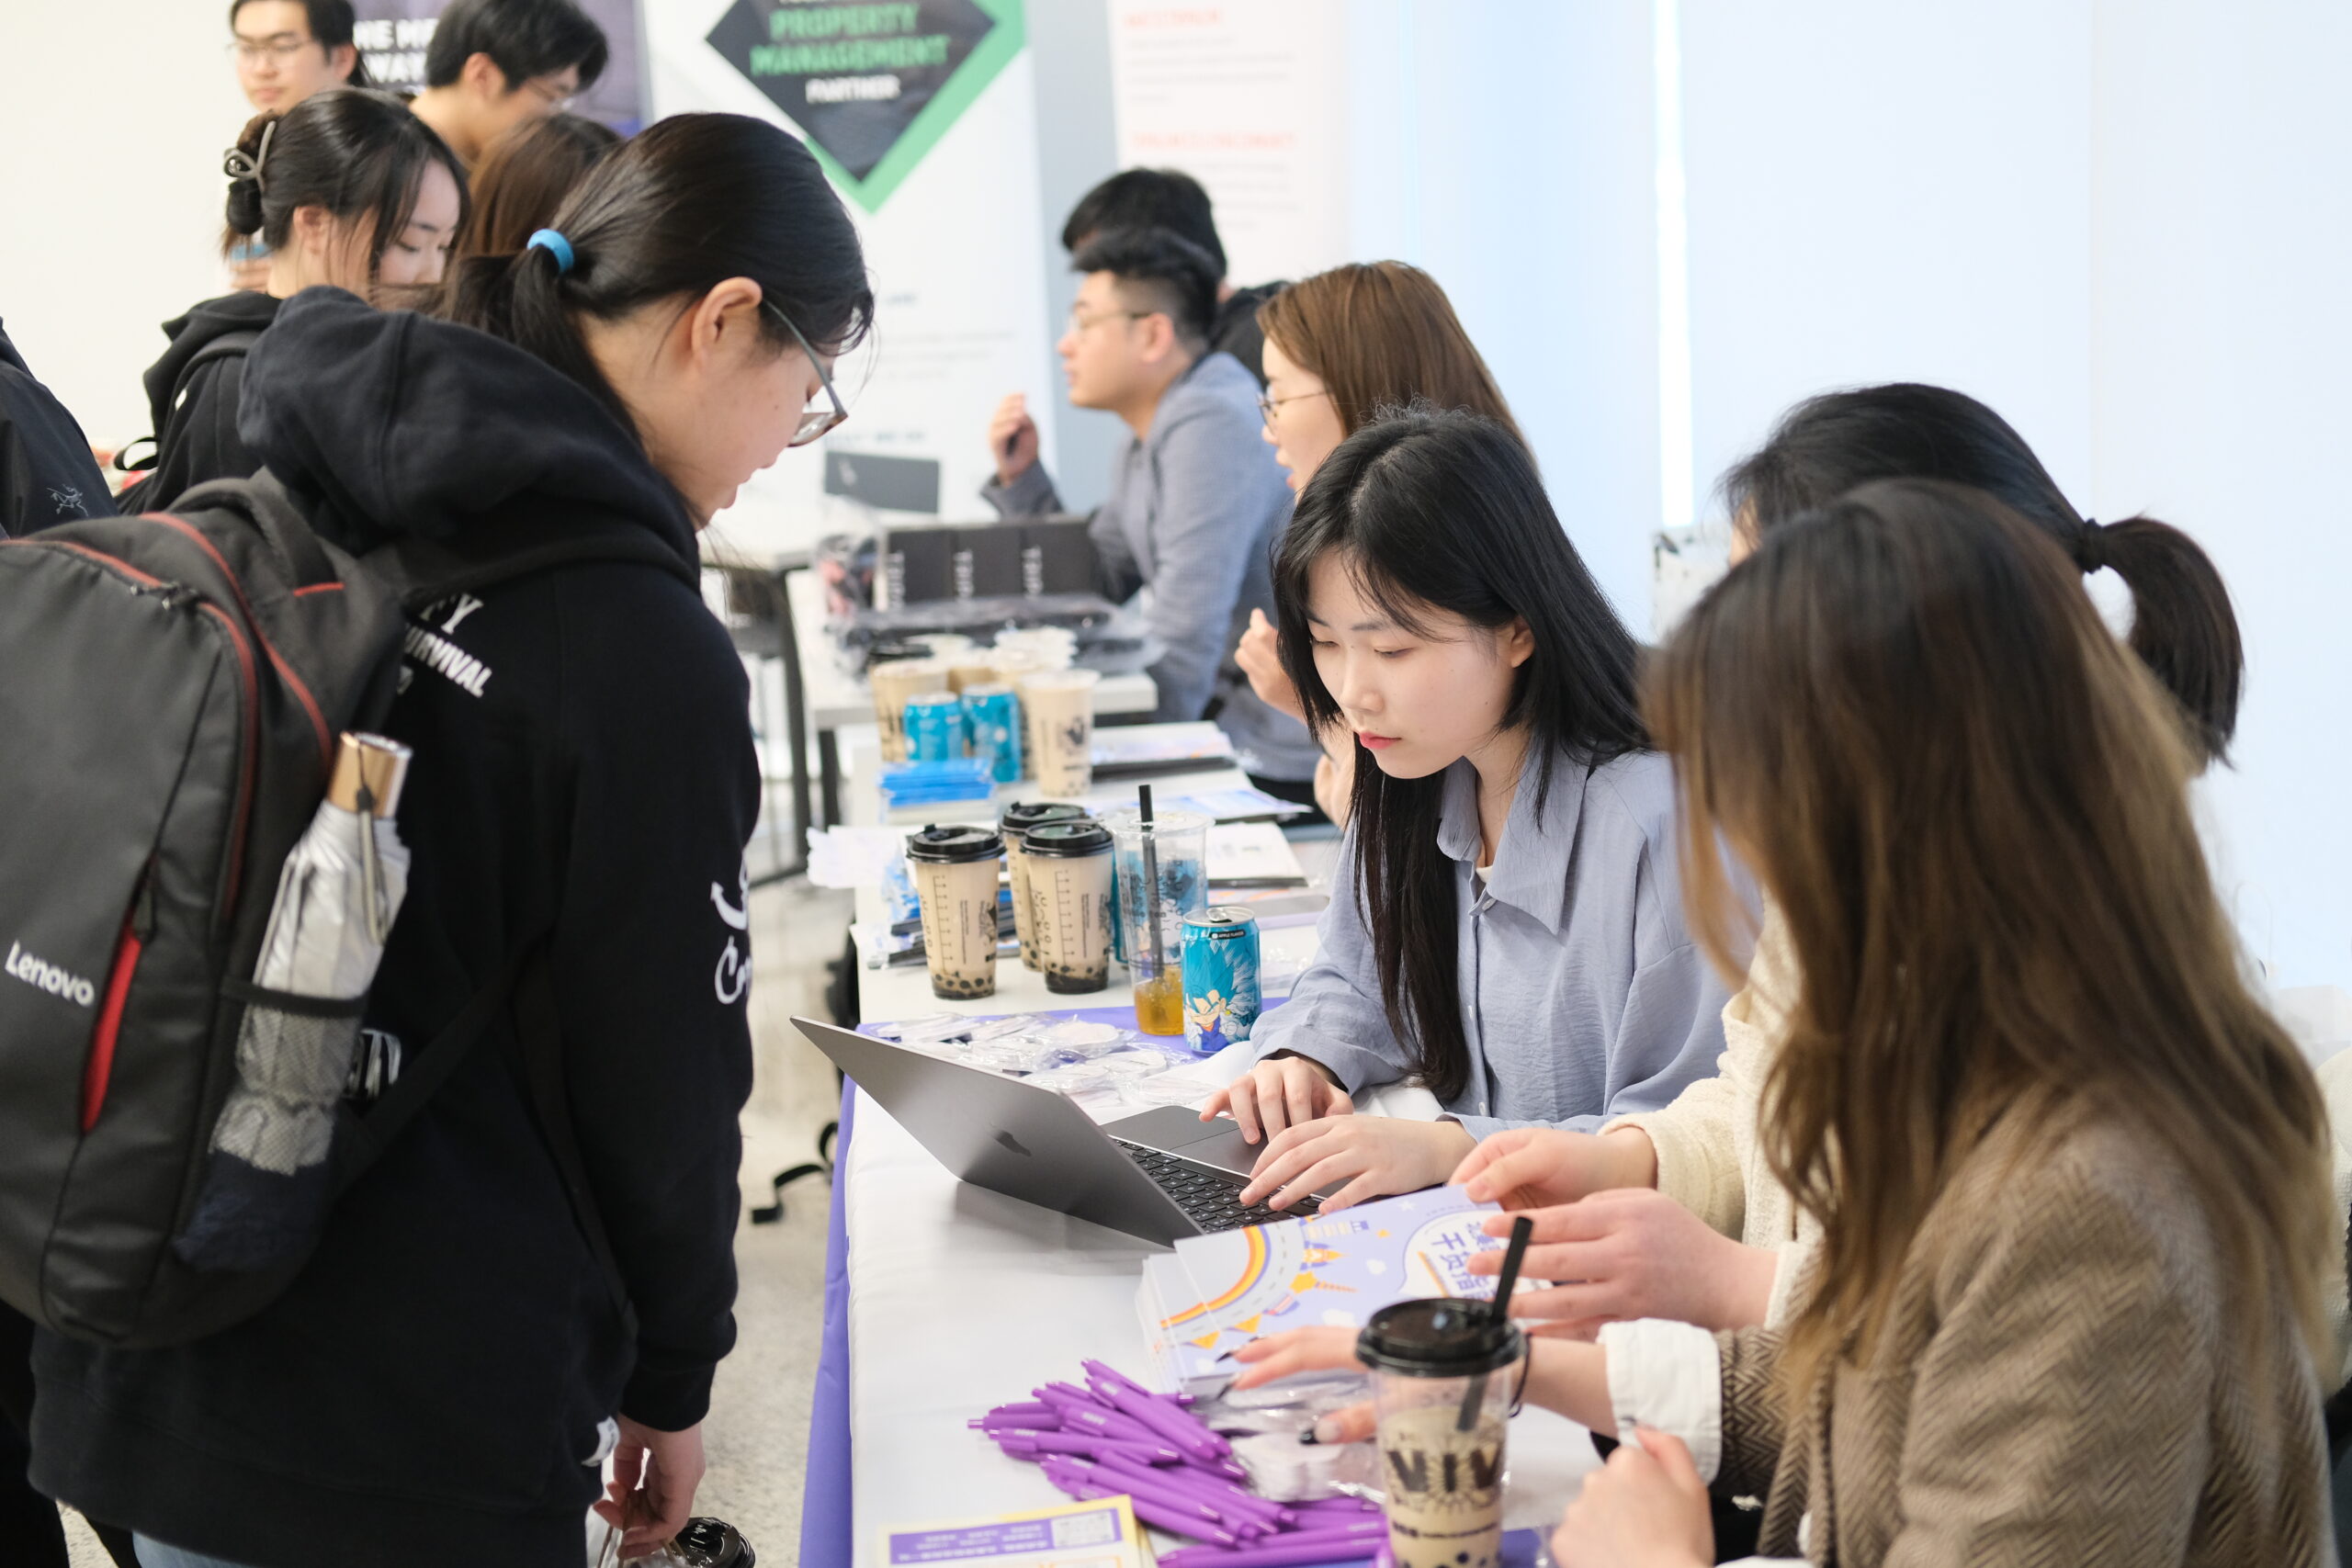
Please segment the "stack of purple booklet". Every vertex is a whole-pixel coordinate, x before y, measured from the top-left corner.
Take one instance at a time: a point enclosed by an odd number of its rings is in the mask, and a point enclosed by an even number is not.
[[[1203,1544],[1160,1554],[1161,1568],[1308,1568],[1312,1565],[1389,1562],[1385,1519],[1378,1506],[1351,1496],[1283,1505],[1254,1495],[1228,1442],[1190,1413],[1188,1396],[1156,1394],[1102,1361],[1086,1360],[1086,1385],[1052,1382],[1034,1390],[1034,1401],[1000,1406],[971,1422],[1011,1456],[1035,1461],[1057,1487],[1077,1500],[1127,1495],[1140,1522]]]

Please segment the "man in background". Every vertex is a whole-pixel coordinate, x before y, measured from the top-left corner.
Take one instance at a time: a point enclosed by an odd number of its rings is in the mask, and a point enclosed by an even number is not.
[[[438,21],[426,52],[424,89],[413,99],[413,111],[439,135],[469,168],[502,134],[525,120],[560,113],[603,73],[608,59],[607,40],[601,28],[571,0],[453,0]]]
[[[1065,250],[1074,255],[1099,233],[1124,228],[1167,229],[1196,245],[1211,258],[1217,274],[1217,310],[1208,336],[1211,348],[1233,355],[1263,387],[1266,379],[1261,362],[1263,336],[1256,321],[1256,310],[1285,285],[1282,281],[1238,289],[1226,278],[1227,262],[1214,220],[1212,202],[1202,185],[1179,170],[1137,168],[1118,172],[1091,188],[1071,210],[1060,236]]]
[[[1148,587],[1148,628],[1165,651],[1149,669],[1158,687],[1157,721],[1214,719],[1231,737],[1241,766],[1268,792],[1309,804],[1317,749],[1303,724],[1260,701],[1232,659],[1254,608],[1272,610],[1271,547],[1290,515],[1290,492],[1261,432],[1258,385],[1235,357],[1209,344],[1217,306],[1218,271],[1211,255],[1179,234],[1161,229],[1116,229],[1096,233],[1072,263],[1083,278],[1058,348],[1074,405],[1115,412],[1129,430],[1114,457],[1108,496],[1090,524],[1107,593],[1121,601]],[[1038,431],[1017,393],[1001,403],[989,433],[998,477],[981,493],[1001,515],[1043,515],[1062,510],[1053,484],[1038,462]]]
[[[242,89],[256,112],[283,112],[311,95],[335,86],[369,85],[355,39],[355,13],[350,0],[234,0],[230,11],[232,51]]]

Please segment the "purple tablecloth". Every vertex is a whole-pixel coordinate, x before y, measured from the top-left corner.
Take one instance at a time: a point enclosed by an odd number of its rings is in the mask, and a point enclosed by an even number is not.
[[[841,1102],[839,1130],[833,1147],[834,1179],[831,1183],[821,1341],[807,1450],[799,1562],[808,1568],[851,1568],[854,1553],[848,1337],[848,1259],[844,1214],[846,1158],[853,1130],[855,1084],[844,1082]]]
[[[844,1214],[845,1179],[856,1085],[844,1083],[833,1160],[835,1175],[831,1197],[822,1333],[808,1437],[799,1562],[802,1568],[853,1568],[854,1540],[852,1495],[853,1465],[849,1391],[848,1297],[848,1247]],[[1136,1028],[1136,1010],[1133,1006],[1058,1010],[1056,1015],[1130,1029]],[[1282,1004],[1279,997],[1267,1002],[1269,1008]]]

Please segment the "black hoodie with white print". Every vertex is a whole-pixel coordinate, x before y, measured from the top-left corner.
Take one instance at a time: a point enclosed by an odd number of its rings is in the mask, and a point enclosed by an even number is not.
[[[695,535],[681,502],[628,433],[582,389],[531,355],[484,334],[315,288],[288,302],[247,363],[240,433],[330,538],[357,552],[404,535],[478,551],[512,529],[643,529],[675,566],[577,560],[446,601],[413,618],[389,731],[416,751],[398,820],[414,865],[365,1023],[417,1053],[552,912],[552,963],[571,1105],[588,1176],[641,1326],[628,1337],[571,1210],[503,1038],[489,1038],[334,1212],[314,1260],[283,1297],[248,1324],[185,1348],[130,1353],[40,1337],[33,1476],[45,1492],[171,1544],[262,1568],[462,1562],[576,1566],[609,1416],[673,1431],[702,1419],[716,1364],[731,1348],[740,1111],[751,1087],[745,850],[759,798],[743,666],[698,593]]]

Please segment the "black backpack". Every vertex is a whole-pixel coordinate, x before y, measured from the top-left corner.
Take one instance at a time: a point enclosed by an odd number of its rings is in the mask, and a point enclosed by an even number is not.
[[[115,454],[111,465],[117,472],[132,477],[124,481],[117,498],[118,510],[132,509],[151,502],[168,506],[175,497],[146,495],[141,489],[161,463],[164,431],[161,426],[151,434],[134,438]],[[175,412],[190,381],[198,368],[228,358],[243,358],[261,336],[261,329],[224,333],[209,341],[177,369],[166,408]],[[134,458],[133,451],[144,442],[148,450]]]
[[[267,472],[197,487],[175,513],[82,521],[0,545],[0,1299],[60,1334],[131,1348],[186,1342],[245,1319],[280,1294],[307,1259],[315,1232],[268,1257],[191,1248],[214,1131],[239,1072],[237,1043],[252,1012],[274,1029],[340,1032],[347,1054],[362,1006],[278,996],[251,985],[283,863],[318,809],[340,733],[379,722],[395,691],[405,609],[568,560],[616,558],[680,570],[662,543],[638,528],[509,528],[470,547],[407,545],[357,560],[317,536]],[[626,1321],[627,1297],[591,1201],[564,1107],[553,1001],[535,942],[526,942],[364,1115],[335,1093],[331,1159],[318,1212],[362,1172],[503,1012],[516,1018],[532,1100],[583,1230]]]

